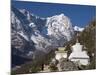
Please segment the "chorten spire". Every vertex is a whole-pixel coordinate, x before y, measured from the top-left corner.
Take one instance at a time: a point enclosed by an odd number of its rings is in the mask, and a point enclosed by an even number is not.
[[[77,33],[76,43],[79,43],[79,33]]]
[[[76,40],[76,43],[79,43],[78,37]]]

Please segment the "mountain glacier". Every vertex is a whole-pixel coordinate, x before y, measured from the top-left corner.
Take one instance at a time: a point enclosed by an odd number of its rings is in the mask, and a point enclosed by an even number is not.
[[[55,15],[51,17],[44,18],[40,18],[40,17],[35,15],[24,9],[18,9],[12,6],[11,13],[11,42],[12,48],[16,49],[16,51],[12,51],[16,54],[16,53],[21,54],[24,56],[30,56],[34,54],[35,52],[40,51],[47,53],[49,52],[49,48],[50,50],[60,46],[64,46],[63,45],[66,41],[70,41],[71,39],[74,35],[74,30],[72,26],[72,24],[69,18],[63,14],[63,13],[59,15]]]

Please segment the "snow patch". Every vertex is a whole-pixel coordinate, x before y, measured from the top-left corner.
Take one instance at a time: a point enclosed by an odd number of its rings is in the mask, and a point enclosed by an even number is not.
[[[29,41],[28,37],[21,31],[16,33],[18,33],[18,34],[22,36],[22,37],[28,41]]]

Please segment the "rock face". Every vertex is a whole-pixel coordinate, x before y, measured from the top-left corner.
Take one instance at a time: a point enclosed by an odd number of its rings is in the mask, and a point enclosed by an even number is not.
[[[41,51],[45,53],[48,53],[50,49],[47,48],[51,48],[52,49],[57,47],[58,46],[63,46],[63,43],[64,45],[65,41],[67,41],[71,40],[72,36],[73,38],[74,32],[74,31],[71,23],[69,18],[63,14],[57,15],[50,17],[45,18],[41,18],[30,13],[24,9],[18,10],[20,9],[14,8],[12,5],[11,14],[11,41],[12,49],[14,54],[21,55],[26,57],[33,58],[33,55],[38,52],[35,51]]]

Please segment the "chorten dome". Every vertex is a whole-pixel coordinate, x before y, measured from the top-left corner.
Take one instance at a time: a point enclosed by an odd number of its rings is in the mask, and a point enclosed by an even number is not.
[[[88,56],[86,51],[83,51],[83,45],[80,44],[78,40],[77,40],[76,44],[72,46],[71,45],[72,52],[68,58],[70,60],[74,62],[78,62],[82,65],[88,65],[89,63],[89,56]]]

